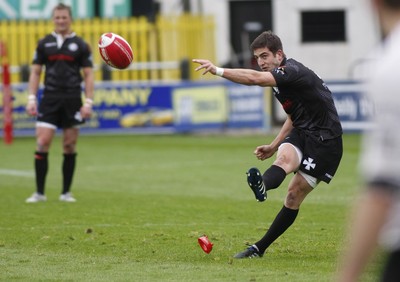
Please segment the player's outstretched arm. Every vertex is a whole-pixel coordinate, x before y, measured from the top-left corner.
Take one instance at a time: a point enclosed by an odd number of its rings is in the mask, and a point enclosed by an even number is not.
[[[209,73],[223,77],[233,82],[246,85],[271,86],[276,86],[276,82],[274,78],[270,72],[263,72],[250,69],[240,69],[220,68],[215,66],[211,61],[203,59],[193,59],[192,61],[200,65],[194,71],[203,71],[203,75]]]

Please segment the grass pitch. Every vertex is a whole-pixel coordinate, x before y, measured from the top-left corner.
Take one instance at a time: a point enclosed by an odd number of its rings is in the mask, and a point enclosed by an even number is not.
[[[303,203],[298,218],[291,228],[272,245],[262,259],[234,260],[232,256],[260,238],[282,207],[289,176],[280,188],[269,192],[267,202],[257,203],[246,183],[245,171],[251,166],[257,166],[264,171],[273,160],[260,162],[251,154],[256,146],[270,141],[274,136],[234,136],[222,135],[200,136],[135,136],[81,136],[78,146],[77,168],[72,191],[78,203],[62,203],[57,200],[61,189],[61,152],[60,137],[56,138],[49,155],[50,167],[46,185],[47,203],[25,204],[25,200],[34,190],[33,155],[35,140],[31,138],[17,138],[11,146],[0,144],[0,212],[0,279],[4,281],[20,280],[25,281],[61,280],[80,281],[314,281],[332,281],[341,248],[349,210],[359,187],[357,164],[360,139],[358,135],[345,135],[344,141],[345,151],[341,166],[330,185],[320,184]],[[196,241],[204,233],[215,245],[210,255],[203,252]],[[366,273],[364,281],[375,281],[376,263]]]

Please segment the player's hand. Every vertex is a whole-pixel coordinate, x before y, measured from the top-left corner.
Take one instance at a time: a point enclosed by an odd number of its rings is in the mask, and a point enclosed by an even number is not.
[[[29,101],[26,107],[26,111],[28,114],[28,115],[32,116],[36,116],[37,114],[37,105],[36,101]]]
[[[80,111],[82,118],[87,119],[89,119],[91,117],[92,113],[92,107],[87,105],[83,105],[80,110]]]
[[[264,160],[268,158],[269,158],[274,155],[275,151],[275,150],[272,146],[268,145],[257,146],[254,152],[254,154],[258,159],[263,161]]]
[[[205,75],[206,73],[210,73],[214,75],[216,74],[216,67],[213,63],[208,60],[202,59],[195,59],[191,60],[195,63],[200,64],[195,70],[196,71],[204,70],[202,74]]]

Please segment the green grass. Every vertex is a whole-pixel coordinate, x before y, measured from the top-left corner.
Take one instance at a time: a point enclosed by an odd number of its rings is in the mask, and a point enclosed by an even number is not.
[[[293,226],[271,246],[262,259],[246,260],[233,260],[231,256],[245,248],[245,243],[252,243],[261,237],[282,206],[289,177],[280,188],[270,192],[267,202],[258,203],[247,186],[245,178],[246,168],[256,165],[262,169],[268,168],[271,160],[261,163],[251,154],[256,146],[271,140],[273,136],[231,136],[227,135],[195,136],[81,136],[78,146],[78,163],[72,190],[78,203],[59,203],[58,198],[61,188],[61,152],[60,137],[56,138],[49,155],[50,167],[46,185],[47,203],[27,204],[23,201],[34,191],[33,162],[34,138],[17,138],[11,146],[0,144],[0,279],[4,281],[20,280],[25,281],[63,280],[86,281],[322,281],[332,281],[346,228],[349,209],[359,186],[357,167],[360,139],[358,135],[345,135],[345,153],[339,170],[330,185],[322,184],[306,199]],[[198,245],[197,238],[206,233],[215,246],[210,254],[205,254]],[[363,281],[374,281],[375,270],[370,268]],[[18,177],[9,171],[22,172]]]

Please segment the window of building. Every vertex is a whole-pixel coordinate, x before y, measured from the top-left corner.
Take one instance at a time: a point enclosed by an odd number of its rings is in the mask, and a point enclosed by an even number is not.
[[[330,11],[303,11],[301,14],[301,22],[302,42],[306,43],[317,42],[346,42],[345,11],[341,10]]]

